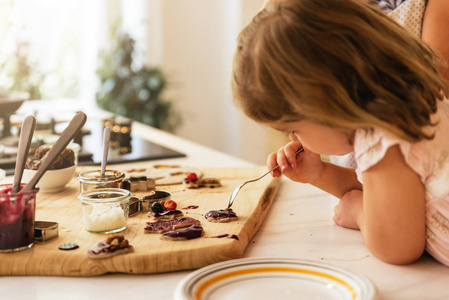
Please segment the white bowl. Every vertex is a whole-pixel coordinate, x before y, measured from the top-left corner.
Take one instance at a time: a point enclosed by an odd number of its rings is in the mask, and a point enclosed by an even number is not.
[[[51,170],[47,170],[44,174],[39,181],[37,185],[39,187],[39,191],[46,193],[57,192],[63,189],[68,182],[74,177],[76,169],[76,165],[70,167],[61,169]],[[30,179],[34,176],[37,170],[33,170],[25,169],[23,173],[22,183],[28,183]]]

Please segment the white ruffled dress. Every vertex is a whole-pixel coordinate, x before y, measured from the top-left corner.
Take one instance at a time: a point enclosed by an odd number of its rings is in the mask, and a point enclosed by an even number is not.
[[[434,139],[430,140],[425,139],[416,143],[411,143],[397,138],[382,130],[376,129],[372,131],[357,130],[354,139],[354,154],[358,167],[356,171],[359,179],[362,183],[361,173],[378,163],[382,159],[389,148],[398,144],[407,164],[419,175],[425,187],[426,195],[426,224],[427,230],[426,247],[426,251],[439,261],[449,267],[449,101],[439,102],[438,110],[436,114],[432,116],[432,120],[439,120],[438,125],[433,128],[437,130]]]

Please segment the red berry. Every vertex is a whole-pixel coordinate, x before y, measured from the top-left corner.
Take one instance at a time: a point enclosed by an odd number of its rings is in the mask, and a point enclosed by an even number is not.
[[[177,203],[175,201],[171,200],[166,200],[164,204],[164,208],[168,210],[175,210],[177,206]]]
[[[194,181],[198,180],[197,174],[195,173],[188,173],[187,176],[188,179],[192,181]]]

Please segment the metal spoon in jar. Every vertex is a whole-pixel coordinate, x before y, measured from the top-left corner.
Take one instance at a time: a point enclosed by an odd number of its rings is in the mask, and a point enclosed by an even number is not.
[[[101,178],[104,178],[105,176],[106,167],[107,163],[107,159],[109,147],[110,134],[111,134],[109,126],[104,128],[103,137],[103,155],[101,165]]]
[[[14,175],[13,184],[11,192],[13,194],[17,193],[20,189],[22,176],[28,155],[29,150],[34,131],[36,122],[35,116],[29,115],[24,120],[22,124],[21,129],[19,140],[17,157],[15,167]]]
[[[56,142],[46,154],[44,159],[38,169],[36,173],[20,192],[28,191],[34,189],[34,188],[40,179],[50,166],[52,163],[67,146],[69,143],[84,125],[87,119],[86,115],[82,112],[78,112],[73,118],[67,127],[62,133]]]

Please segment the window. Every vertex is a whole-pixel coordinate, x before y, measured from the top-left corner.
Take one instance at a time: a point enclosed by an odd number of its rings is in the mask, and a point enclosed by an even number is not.
[[[95,104],[95,93],[98,87],[98,80],[95,73],[97,66],[97,59],[99,51],[107,45],[111,26],[121,20],[124,29],[134,37],[137,45],[144,44],[145,30],[143,16],[145,12],[145,1],[83,0],[0,0],[0,67],[0,89],[11,89],[14,84],[14,75],[20,75],[15,79],[26,81],[27,85],[39,85],[42,98],[49,99],[68,98],[78,98],[87,106]]]

